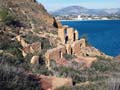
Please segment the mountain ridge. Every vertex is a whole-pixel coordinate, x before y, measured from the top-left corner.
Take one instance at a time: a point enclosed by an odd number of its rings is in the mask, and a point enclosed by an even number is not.
[[[76,6],[78,5],[74,6],[76,5],[72,6],[65,7],[61,9],[51,12],[49,12],[53,15],[80,15],[80,14],[84,15],[88,14],[86,15],[101,15],[99,16],[104,15],[109,15],[118,14],[120,10],[120,8],[116,8],[106,9],[90,9],[80,6]]]

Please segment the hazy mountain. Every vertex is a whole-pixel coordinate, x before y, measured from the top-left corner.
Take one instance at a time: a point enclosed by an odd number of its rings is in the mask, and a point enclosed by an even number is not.
[[[51,14],[56,15],[78,15],[82,14],[85,15],[83,14],[87,15],[85,14],[90,15],[107,15],[116,14],[117,12],[117,15],[120,10],[120,8],[106,9],[88,9],[84,7],[78,6],[68,6],[70,7],[66,7],[59,10],[57,10],[53,12],[51,12]]]

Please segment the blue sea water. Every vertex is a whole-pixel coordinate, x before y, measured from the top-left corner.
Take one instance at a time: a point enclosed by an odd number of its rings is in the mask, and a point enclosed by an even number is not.
[[[78,30],[79,34],[79,39],[83,34],[87,35],[88,41],[89,43],[100,50],[109,55],[114,56],[120,55],[120,20],[98,20],[94,21],[61,21],[63,25],[68,25],[72,27],[73,27]]]

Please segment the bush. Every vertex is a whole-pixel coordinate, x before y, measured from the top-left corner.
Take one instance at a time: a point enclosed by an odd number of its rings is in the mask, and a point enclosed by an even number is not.
[[[100,60],[98,61],[93,63],[91,67],[92,69],[93,67],[96,71],[103,72],[109,71],[113,70],[113,68],[110,62],[106,60]]]
[[[40,85],[36,79],[31,76],[30,76],[26,74],[25,73],[24,71],[19,68],[12,67],[6,64],[2,65],[0,63],[0,90],[41,90],[40,87]]]
[[[9,25],[13,23],[14,22],[14,18],[13,15],[10,14],[7,9],[0,9],[0,18],[2,23],[6,25]]]
[[[17,19],[13,13],[7,9],[3,8],[1,8],[0,11],[0,24],[3,26],[7,25],[8,26],[18,27],[22,27],[25,26],[21,23],[20,23],[19,19],[18,21]],[[15,31],[13,32],[18,32],[18,29],[17,31],[13,30]]]

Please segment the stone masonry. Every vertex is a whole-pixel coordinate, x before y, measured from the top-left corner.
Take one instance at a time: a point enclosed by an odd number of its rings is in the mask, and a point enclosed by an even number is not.
[[[66,50],[65,46],[58,46],[58,47],[48,50],[45,54],[46,60],[46,64],[49,68],[50,64],[50,60],[58,60],[62,58],[63,58],[63,54],[66,54]]]

